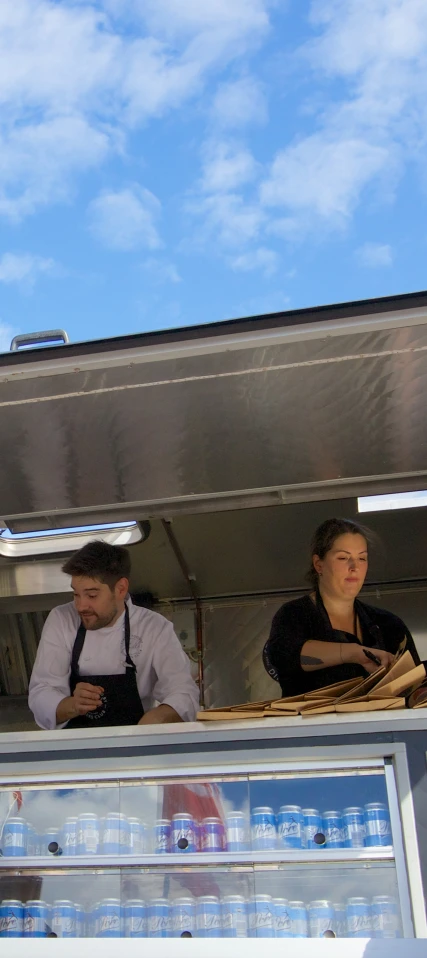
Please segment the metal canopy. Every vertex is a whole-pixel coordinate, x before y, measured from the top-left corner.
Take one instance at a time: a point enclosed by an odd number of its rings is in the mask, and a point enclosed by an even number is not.
[[[277,316],[205,328],[199,337],[173,331],[168,341],[155,344],[152,336],[121,340],[113,351],[108,344],[67,346],[21,354],[0,358],[0,516],[8,520],[31,517],[31,522],[10,522],[14,528],[53,526],[66,521],[105,521],[132,514],[132,518],[191,511],[355,495],[369,484],[373,491],[385,491],[391,482],[400,490],[425,487],[427,480],[427,420],[424,407],[427,382],[427,294],[382,301],[378,307],[364,303],[326,313],[314,320],[312,312],[284,315],[280,326]]]

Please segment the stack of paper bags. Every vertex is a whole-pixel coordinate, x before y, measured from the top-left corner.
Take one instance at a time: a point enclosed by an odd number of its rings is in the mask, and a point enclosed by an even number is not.
[[[411,708],[427,707],[427,694],[415,694],[426,679],[426,670],[424,665],[416,666],[410,652],[405,650],[403,644],[389,670],[381,667],[363,679],[357,678],[341,682],[300,695],[292,696],[273,701],[263,701],[202,711],[198,713],[197,718],[202,721],[226,721],[272,717],[308,716],[328,713],[365,712],[405,708],[406,700]]]

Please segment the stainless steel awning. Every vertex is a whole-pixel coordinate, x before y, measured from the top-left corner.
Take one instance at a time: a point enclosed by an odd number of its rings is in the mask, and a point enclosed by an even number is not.
[[[349,497],[367,489],[380,492],[393,486],[400,491],[427,486],[427,421],[424,399],[427,385],[427,293],[390,300],[275,316],[200,328],[200,336],[191,329],[92,344],[80,344],[0,356],[0,517],[11,521],[31,517],[31,522],[10,522],[14,528],[42,527],[123,517],[142,518],[146,516],[313,499]]]

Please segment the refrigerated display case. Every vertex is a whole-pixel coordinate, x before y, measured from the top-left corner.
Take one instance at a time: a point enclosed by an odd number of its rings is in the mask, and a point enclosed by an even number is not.
[[[234,728],[207,729],[199,724],[153,731],[145,729],[94,732],[90,743],[83,732],[47,733],[46,748],[41,756],[39,733],[22,735],[19,767],[5,741],[1,769],[0,888],[2,937],[125,938],[175,939],[180,938],[339,938],[406,939],[425,936],[425,916],[411,795],[407,795],[405,745],[369,742],[369,734],[359,747],[328,745],[326,741],[299,744],[280,719],[263,732],[247,723],[240,733]]]

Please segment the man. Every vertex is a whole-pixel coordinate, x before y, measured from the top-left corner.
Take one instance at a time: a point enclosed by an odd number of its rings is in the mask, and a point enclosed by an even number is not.
[[[44,729],[66,728],[95,728],[105,726],[142,724],[146,725],[194,720],[198,706],[198,689],[191,676],[189,662],[169,621],[157,613],[133,605],[128,595],[130,568],[130,559],[126,549],[95,541],[85,546],[64,563],[63,571],[70,576],[75,601],[51,610],[44,626],[29,687],[29,705],[39,726]]]

